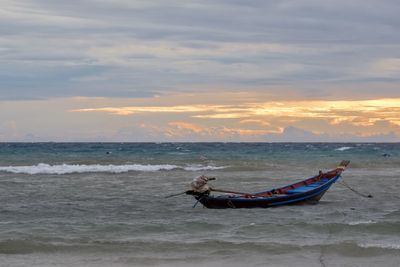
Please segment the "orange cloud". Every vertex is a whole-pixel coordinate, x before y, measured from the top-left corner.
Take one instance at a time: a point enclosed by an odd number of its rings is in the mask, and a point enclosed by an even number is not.
[[[113,107],[93,108],[79,109],[71,110],[71,112],[100,112],[113,114],[118,115],[129,115],[141,113],[181,113],[202,112],[208,110],[208,106],[159,106],[161,107],[153,106],[142,107],[138,106],[139,107]]]
[[[264,120],[256,119],[245,119],[240,121],[239,122],[239,123],[244,124],[251,124],[264,126],[268,126],[272,125],[268,122]]]
[[[400,99],[381,99],[379,100],[365,100],[343,101],[297,101],[275,102],[247,103],[240,105],[187,105],[165,106],[136,106],[114,107],[87,108],[70,110],[73,112],[100,112],[118,115],[129,115],[142,113],[186,113],[194,118],[209,119],[228,119],[249,118],[241,121],[246,122],[255,121],[254,117],[262,116],[310,118],[321,118],[332,119],[332,122],[336,123],[342,120],[359,118],[363,118],[367,119],[376,118],[392,120],[396,122],[400,122]]]
[[[173,126],[179,129],[191,130],[192,131],[196,133],[200,133],[205,131],[204,128],[194,124],[185,122],[181,122],[175,121],[177,122],[172,122],[168,123],[168,125]]]
[[[276,129],[248,129],[235,127],[219,126],[215,126],[211,127],[197,124],[180,121],[171,122],[165,127],[158,128],[159,133],[165,135],[170,138],[194,137],[197,138],[201,137],[206,138],[216,138],[221,140],[245,137],[254,137],[274,133],[282,133],[283,129],[280,128]],[[154,130],[156,128],[151,125],[144,126]]]
[[[348,134],[367,135],[385,133],[392,131],[400,134],[400,98],[393,98],[389,99],[359,100],[329,100],[323,101],[319,100],[305,101],[264,101],[235,104],[208,105],[204,104],[172,105],[146,106],[144,102],[139,106],[106,107],[75,109],[72,112],[98,112],[124,116],[133,115],[144,118],[149,114],[157,113],[160,118],[159,125],[166,120],[168,127],[164,127],[163,131],[168,132],[170,136],[174,136],[185,133],[212,137],[217,136],[221,137],[237,135],[242,136],[259,136],[271,133],[280,133],[284,127],[294,126],[321,133],[334,132],[338,134]],[[384,127],[380,126],[383,121],[388,124]],[[179,119],[175,116],[170,113],[179,114]]]

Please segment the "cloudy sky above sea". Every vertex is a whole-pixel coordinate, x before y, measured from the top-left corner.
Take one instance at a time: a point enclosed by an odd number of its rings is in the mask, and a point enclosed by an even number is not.
[[[78,1],[28,0],[0,0],[0,141],[268,141],[400,141],[400,2],[393,0],[334,1],[306,0],[259,1],[243,0],[203,0],[199,1],[167,0],[140,1],[126,0],[82,0]]]

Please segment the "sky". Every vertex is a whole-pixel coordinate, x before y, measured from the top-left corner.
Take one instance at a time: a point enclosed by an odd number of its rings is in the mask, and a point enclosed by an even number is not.
[[[154,0],[150,1],[118,0],[73,0],[65,1],[43,0],[0,0],[0,142],[22,141],[165,142],[313,142],[400,142],[400,0],[355,0],[351,1],[289,0],[276,1],[260,0]]]

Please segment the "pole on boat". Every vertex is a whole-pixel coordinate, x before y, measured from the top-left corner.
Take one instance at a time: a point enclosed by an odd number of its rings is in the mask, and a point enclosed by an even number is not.
[[[165,198],[169,198],[181,195],[186,194],[187,191],[185,191],[183,192],[174,194],[166,196],[165,197]]]

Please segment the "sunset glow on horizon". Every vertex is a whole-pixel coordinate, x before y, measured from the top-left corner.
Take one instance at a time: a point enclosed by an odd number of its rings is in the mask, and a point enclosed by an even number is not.
[[[178,105],[164,106],[132,106],[87,108],[71,110],[70,112],[107,114],[117,116],[130,116],[138,119],[156,115],[166,120],[165,128],[160,130],[160,134],[165,131],[168,137],[182,137],[180,131],[187,133],[194,137],[197,135],[210,138],[216,137],[220,138],[225,136],[229,139],[233,135],[243,137],[250,137],[260,141],[269,134],[283,134],[285,127],[296,126],[317,135],[326,135],[333,134],[344,135],[348,134],[363,137],[392,133],[400,134],[400,97],[391,99],[353,100],[310,100],[249,103],[242,103],[238,105],[192,105],[182,106]],[[160,125],[155,125],[143,123],[141,127],[155,129]],[[181,116],[181,122],[174,119],[168,121],[167,116]],[[227,125],[219,128],[214,125]]]

